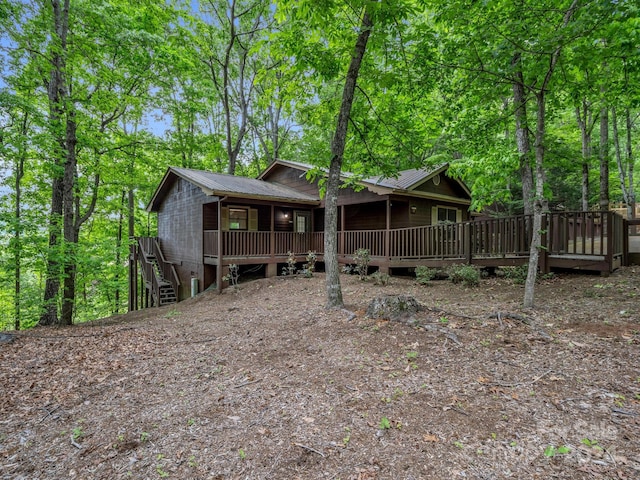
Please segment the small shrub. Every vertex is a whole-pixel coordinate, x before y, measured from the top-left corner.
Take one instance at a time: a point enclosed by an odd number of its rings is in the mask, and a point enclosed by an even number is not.
[[[348,264],[346,264],[342,267],[341,271],[342,273],[347,274],[352,274],[354,273],[354,269],[352,265]]]
[[[522,285],[526,283],[528,272],[528,264],[518,266],[514,267],[505,267],[501,268],[504,278],[512,280],[512,283]],[[554,272],[550,272],[546,274],[538,274],[535,281],[550,280],[554,278]]]
[[[523,265],[512,267],[505,267],[502,269],[504,278],[512,280],[516,284],[525,284],[528,272],[528,265]]]
[[[437,269],[424,266],[417,266],[415,269],[415,273],[417,282],[421,285],[428,285],[430,281],[436,277],[437,273]]]
[[[374,285],[386,286],[388,285],[390,280],[390,276],[386,273],[383,273],[379,271],[376,271],[370,276],[373,281]]]
[[[303,273],[306,278],[312,277],[315,270],[315,265],[317,260],[317,256],[315,251],[309,251],[306,257],[306,263],[303,267]]]
[[[229,273],[222,278],[225,281],[229,282],[229,285],[233,287],[237,287],[238,283],[239,275],[239,266],[236,264],[230,264],[228,268],[229,268]]]
[[[296,262],[295,254],[291,251],[287,251],[288,257],[286,263],[287,265],[283,267],[282,271],[282,275],[285,276],[289,275],[292,276],[296,274],[297,273]]]
[[[459,265],[451,265],[447,271],[449,280],[456,284],[461,283],[466,286],[477,286],[480,281],[480,274],[479,269],[471,265]]]
[[[366,280],[369,266],[370,258],[369,250],[364,248],[360,248],[354,253],[355,271],[359,276],[360,280]]]

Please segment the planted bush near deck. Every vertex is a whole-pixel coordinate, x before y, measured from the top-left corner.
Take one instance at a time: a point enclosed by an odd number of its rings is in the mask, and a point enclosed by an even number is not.
[[[422,285],[427,285],[436,277],[437,273],[437,269],[424,266],[417,266],[415,269],[415,273],[417,282]]]
[[[448,267],[447,271],[449,280],[456,284],[461,283],[466,286],[477,286],[480,281],[480,270],[474,266],[470,265],[455,264]]]

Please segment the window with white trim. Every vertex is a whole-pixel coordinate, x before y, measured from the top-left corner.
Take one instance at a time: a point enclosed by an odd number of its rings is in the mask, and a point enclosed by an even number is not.
[[[462,222],[462,210],[454,207],[437,205],[437,206],[432,207],[432,225],[441,224],[453,223],[457,223]]]

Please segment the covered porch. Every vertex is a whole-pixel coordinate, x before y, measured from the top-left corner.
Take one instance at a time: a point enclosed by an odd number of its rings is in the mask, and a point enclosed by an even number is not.
[[[440,267],[453,263],[465,263],[491,267],[520,265],[528,262],[533,220],[531,216],[520,216],[404,228],[361,230],[342,230],[338,232],[338,262],[345,264],[353,263],[353,254],[357,249],[367,248],[371,257],[371,265],[385,272],[398,268],[412,268],[420,265]],[[627,222],[614,212],[560,212],[543,215],[540,267],[544,273],[553,268],[566,268],[598,271],[608,273],[628,263],[629,239]],[[316,252],[319,261],[323,261],[324,247],[324,232],[229,231],[205,230],[203,234],[204,263],[225,267],[231,264],[267,264],[267,276],[277,275],[277,264],[285,262],[291,251],[301,262],[309,251]]]

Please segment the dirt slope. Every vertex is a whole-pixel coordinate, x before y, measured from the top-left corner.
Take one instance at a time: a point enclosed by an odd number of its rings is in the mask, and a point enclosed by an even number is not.
[[[538,285],[538,310],[521,310],[522,288],[505,279],[485,279],[479,288],[467,288],[441,280],[426,288],[397,277],[385,288],[342,276],[345,302],[357,316],[351,320],[348,311],[325,311],[323,275],[308,279],[267,279],[243,284],[238,292],[207,293],[174,307],[139,312],[70,328],[36,329],[0,346],[0,479],[153,479],[164,478],[191,479],[550,479],[640,479],[640,314],[637,307],[640,294],[640,270],[626,268],[611,276],[564,275]],[[363,315],[369,301],[378,294],[412,294],[428,308],[414,318],[417,325],[368,319]]]

